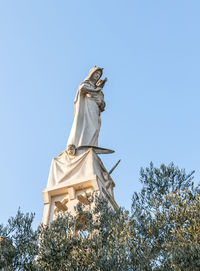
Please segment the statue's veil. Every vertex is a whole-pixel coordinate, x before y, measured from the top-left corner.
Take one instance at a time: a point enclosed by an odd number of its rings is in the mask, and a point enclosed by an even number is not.
[[[95,66],[91,68],[87,76],[80,84],[78,88],[74,102],[74,108],[75,106],[75,105],[78,99],[79,91],[80,86],[85,83],[89,83],[89,82],[91,78],[94,73],[94,72],[99,71],[101,72],[101,77],[103,73],[103,68],[102,68]],[[75,108],[74,109],[75,111]]]
[[[91,68],[87,76],[81,84],[87,81],[90,81],[91,78],[94,73],[94,72],[99,71],[101,72],[101,76],[102,76],[103,70],[103,68],[97,67],[95,66]]]

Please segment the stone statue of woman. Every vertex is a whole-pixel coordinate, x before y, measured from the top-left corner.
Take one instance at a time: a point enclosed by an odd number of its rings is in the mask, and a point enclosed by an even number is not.
[[[88,145],[91,146],[98,146],[98,139],[101,123],[101,113],[105,108],[104,95],[102,90],[107,79],[101,80],[100,79],[103,73],[103,69],[95,66],[90,70],[88,75],[83,82],[79,85],[76,96],[74,102],[74,119],[69,138],[66,146],[72,146],[72,145],[76,147]]]

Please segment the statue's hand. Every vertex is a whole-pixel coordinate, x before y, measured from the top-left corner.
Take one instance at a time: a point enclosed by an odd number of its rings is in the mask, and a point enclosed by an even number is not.
[[[84,95],[88,93],[89,94],[94,94],[96,92],[100,92],[102,89],[103,88],[99,86],[95,87],[88,86],[84,85],[82,85],[80,89],[80,90]]]
[[[107,81],[107,76],[104,80],[100,80],[97,82],[97,86],[101,87],[102,89]]]

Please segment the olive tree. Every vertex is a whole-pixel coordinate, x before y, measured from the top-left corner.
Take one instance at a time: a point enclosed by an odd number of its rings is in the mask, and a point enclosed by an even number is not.
[[[33,214],[24,214],[19,210],[15,218],[10,218],[6,227],[0,226],[0,269],[9,270],[66,271],[84,271],[88,270],[101,271],[148,271],[152,270],[159,271],[195,271],[200,270],[200,192],[199,188],[194,186],[193,181],[194,171],[188,174],[183,170],[171,164],[167,166],[163,164],[157,169],[151,162],[149,167],[141,169],[140,173],[141,191],[133,194],[131,213],[122,208],[114,210],[109,207],[106,200],[95,196],[90,199],[91,205],[78,204],[76,208],[76,216],[60,212],[58,216],[50,225],[40,225],[36,231],[32,229]]]

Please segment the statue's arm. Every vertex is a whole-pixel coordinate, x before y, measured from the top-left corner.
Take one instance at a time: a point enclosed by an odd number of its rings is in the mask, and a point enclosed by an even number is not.
[[[106,104],[105,101],[102,101],[100,105],[100,110],[101,112],[105,111]]]
[[[92,94],[100,92],[102,88],[100,87],[98,87],[94,88],[88,85],[89,84],[84,84],[80,87],[80,91],[84,94],[88,94],[86,93]]]

